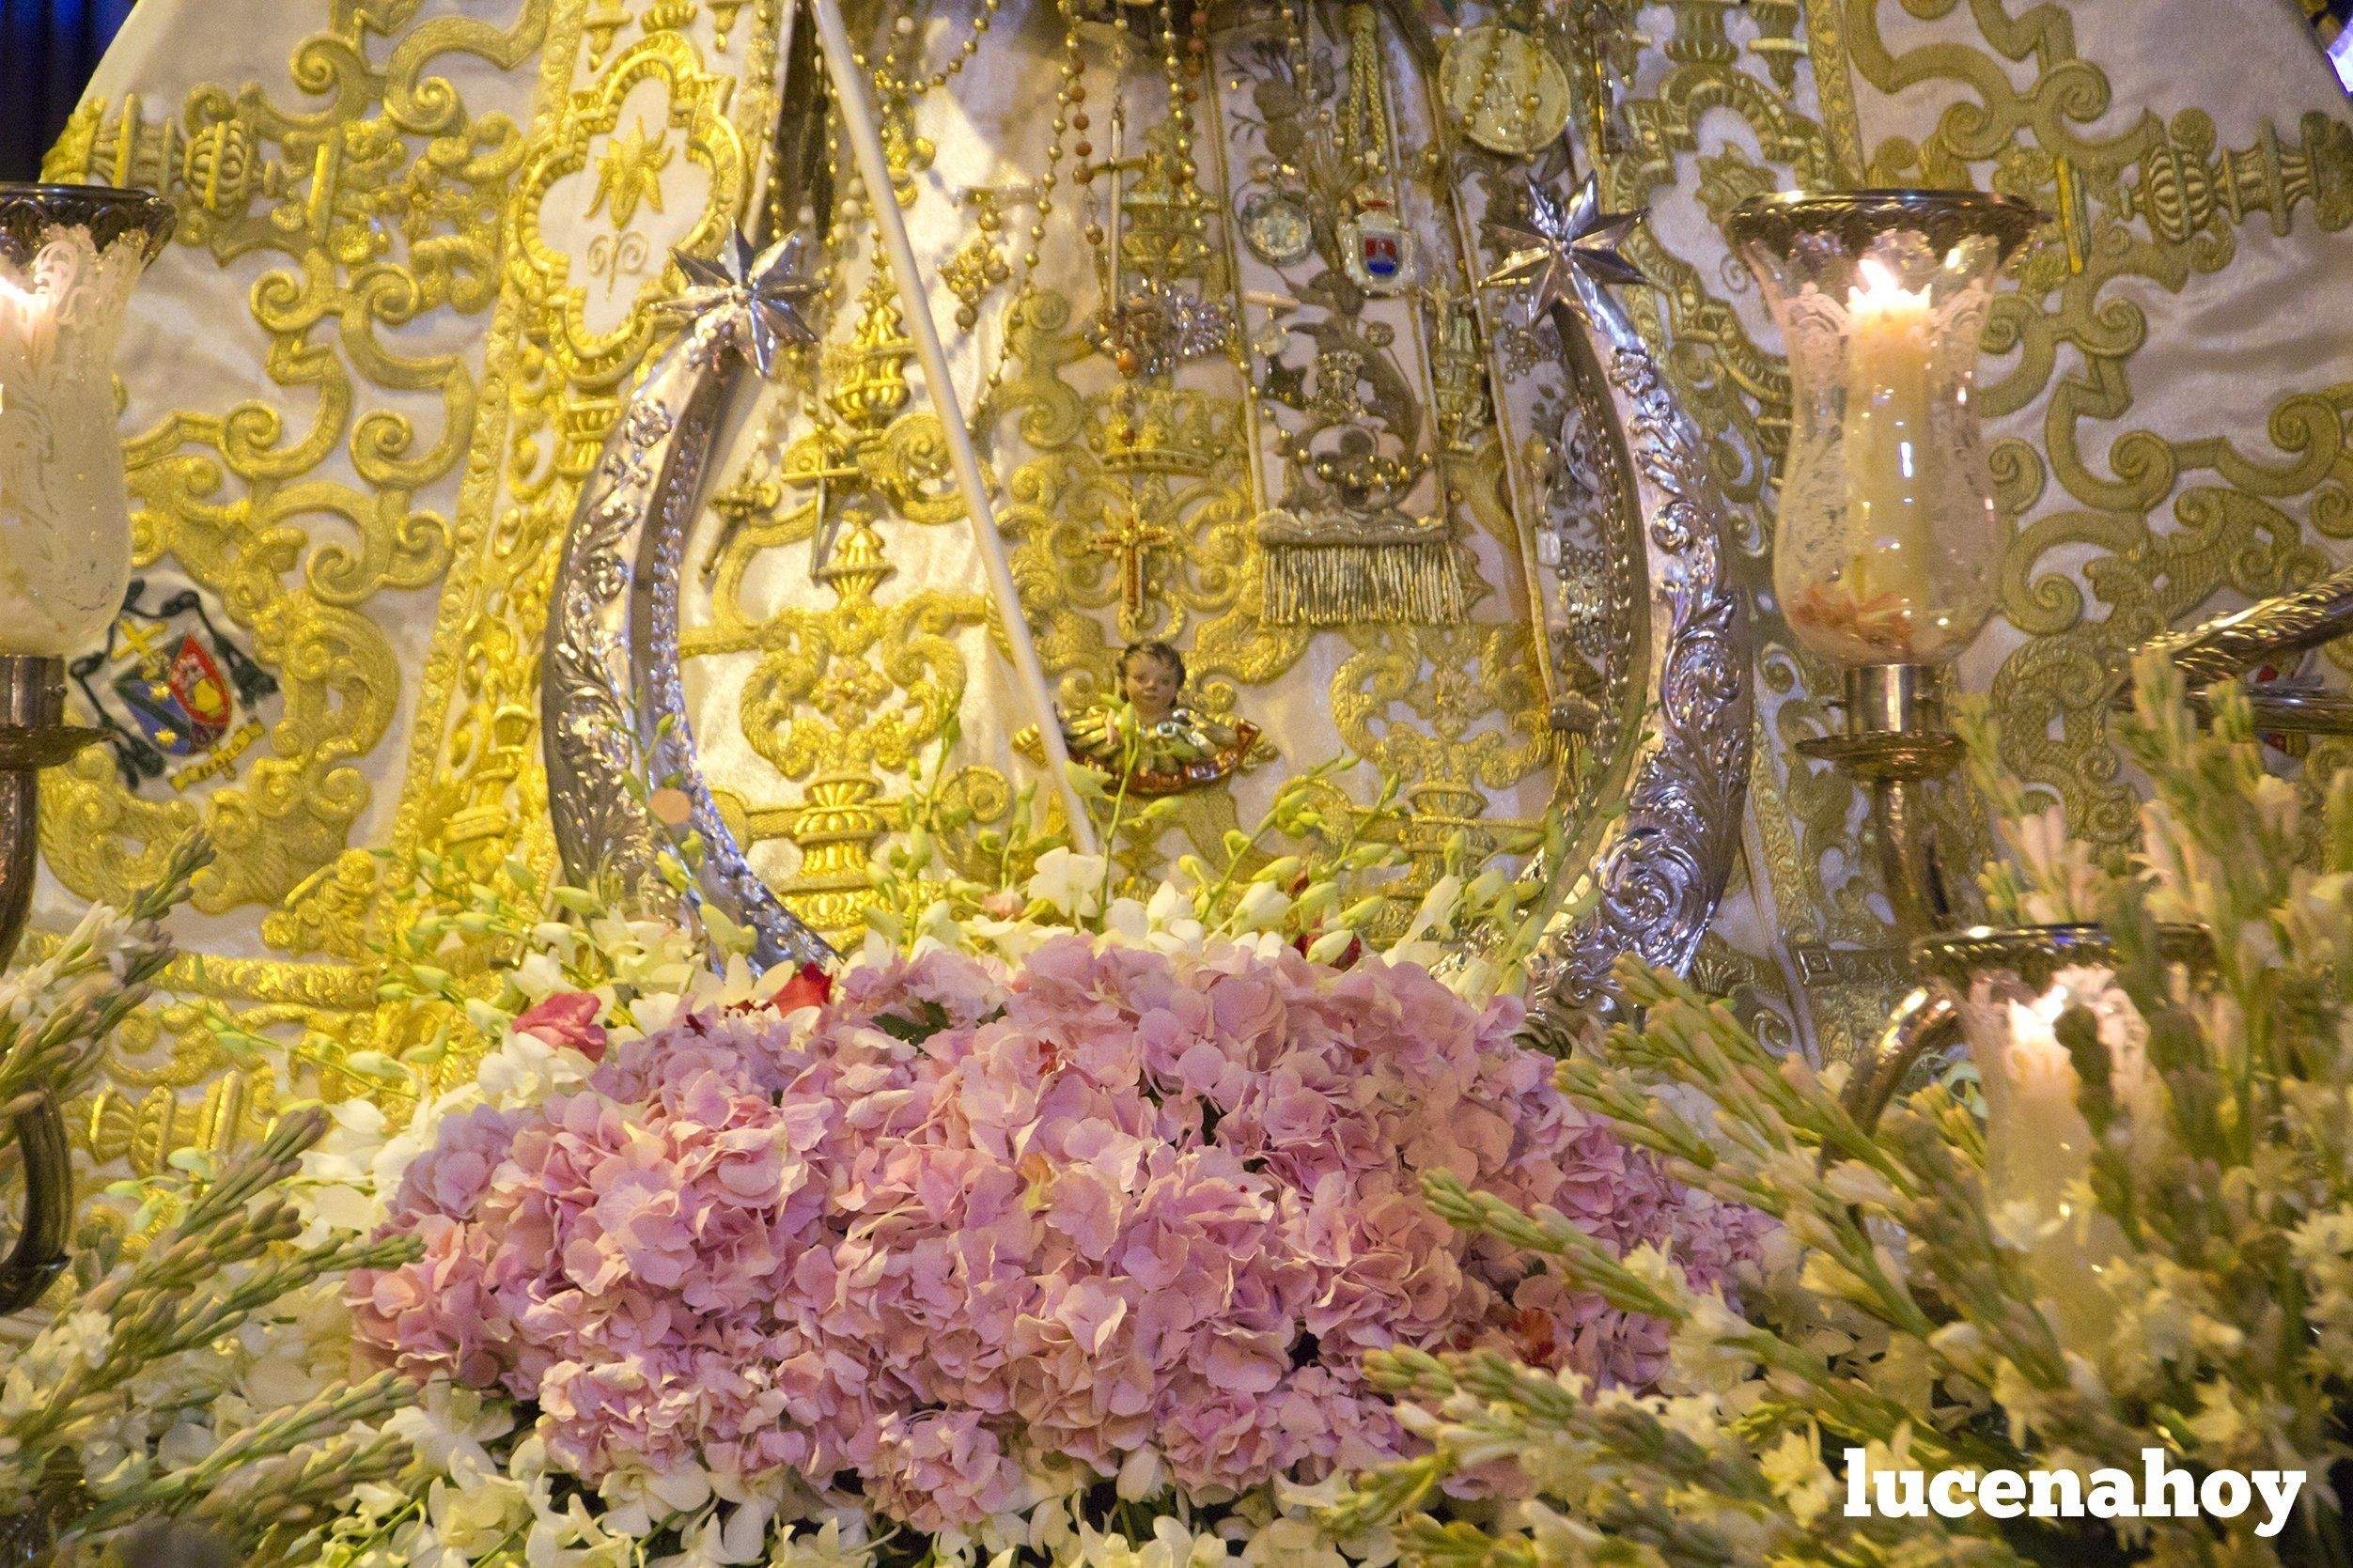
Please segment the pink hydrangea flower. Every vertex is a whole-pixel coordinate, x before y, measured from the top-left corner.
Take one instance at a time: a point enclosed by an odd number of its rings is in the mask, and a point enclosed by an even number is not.
[[[349,1291],[361,1339],[387,1364],[535,1402],[551,1455],[588,1482],[693,1462],[722,1475],[858,1484],[881,1511],[922,1530],[966,1525],[1026,1503],[1034,1461],[1077,1462],[1108,1478],[1146,1449],[1197,1501],[1223,1499],[1285,1476],[1310,1482],[1403,1453],[1409,1438],[1360,1370],[1368,1349],[1495,1344],[1619,1384],[1655,1377],[1665,1345],[1658,1326],[1566,1293],[1507,1249],[1454,1231],[1421,1201],[1421,1176],[1441,1171],[1519,1205],[1553,1207],[1614,1249],[1660,1243],[1704,1286],[1724,1283],[1758,1242],[1756,1219],[1684,1193],[1557,1093],[1548,1061],[1518,1045],[1519,1002],[1468,1005],[1420,969],[1360,955],[1346,970],[1238,948],[1184,959],[1074,935],[1047,940],[1015,970],[948,952],[848,970],[832,987],[788,986],[780,1005],[692,1014],[608,1050],[589,997],[548,999],[515,1026],[600,1058],[592,1079],[527,1110],[452,1116],[403,1177],[392,1221],[427,1244],[414,1263],[355,1276]]]

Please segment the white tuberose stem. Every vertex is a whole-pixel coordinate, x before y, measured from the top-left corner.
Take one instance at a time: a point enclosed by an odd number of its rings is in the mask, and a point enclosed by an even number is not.
[[[1067,774],[1069,759],[1054,704],[1013,579],[987,479],[974,448],[931,309],[929,294],[894,193],[884,147],[867,94],[868,85],[853,58],[852,45],[836,0],[808,0],[846,129],[902,297],[933,405],[944,431],[976,548],[989,571],[992,593],[1020,674],[1036,706],[1048,768],[1064,799],[1073,843],[1083,853],[1101,853],[1096,831]]]

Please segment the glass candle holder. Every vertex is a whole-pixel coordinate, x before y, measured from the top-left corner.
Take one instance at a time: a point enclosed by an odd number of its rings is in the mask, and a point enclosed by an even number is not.
[[[2117,1222],[2093,1201],[2088,1184],[2101,1140],[2085,1110],[2084,1086],[2074,1055],[2057,1037],[2061,1015],[2080,1007],[2095,1027],[2111,1144],[2138,1165],[2178,1157],[2167,1149],[2162,1087],[2148,1056],[2148,1027],[2116,980],[2117,954],[2109,933],[2095,925],[2061,924],[2002,929],[1980,927],[1927,939],[1911,949],[1920,970],[1948,986],[1987,1109],[1985,1194],[1990,1215],[2018,1249],[2062,1346],[2094,1359],[2111,1337],[2117,1307],[2111,1265],[2126,1248]],[[2200,926],[2160,926],[2157,950],[2177,986],[2203,987],[2215,964],[2211,939]]]
[[[169,240],[175,219],[171,205],[148,194],[107,187],[0,184],[0,654],[67,657],[97,644],[119,609],[130,577],[132,543],[124,461],[117,423],[113,370],[128,303],[139,277]]]
[[[2041,221],[2031,205],[1973,192],[1864,191],[1833,194],[1788,194],[1750,201],[1735,211],[1726,232],[1758,279],[1783,335],[1792,380],[1793,421],[1774,555],[1774,584],[1784,615],[1800,644],[1844,666],[1947,663],[1979,632],[1994,608],[2004,530],[1971,393],[1997,269]]]

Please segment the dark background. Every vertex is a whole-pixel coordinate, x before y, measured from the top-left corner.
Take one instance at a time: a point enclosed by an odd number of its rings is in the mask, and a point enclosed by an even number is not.
[[[0,180],[28,180],[37,178],[41,159],[70,114],[108,41],[132,8],[132,0],[0,0]]]

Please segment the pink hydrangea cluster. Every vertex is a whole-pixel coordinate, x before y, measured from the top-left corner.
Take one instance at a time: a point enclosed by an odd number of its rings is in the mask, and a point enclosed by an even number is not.
[[[1559,1288],[1508,1249],[1463,1236],[1424,1204],[1418,1176],[1441,1169],[1521,1206],[1550,1205],[1617,1247],[1661,1241],[1708,1283],[1754,1240],[1745,1222],[1675,1188],[1557,1094],[1547,1059],[1518,1045],[1519,1003],[1466,1004],[1421,969],[1366,960],[1342,971],[1287,952],[1185,958],[1072,936],[1048,941],[1015,972],[946,952],[850,970],[822,1006],[700,1013],[609,1049],[586,1018],[563,1017],[601,1059],[588,1083],[525,1110],[457,1115],[404,1175],[391,1223],[426,1242],[414,1263],[355,1277],[350,1295],[363,1340],[413,1378],[444,1377],[537,1405],[551,1455],[585,1479],[695,1465],[750,1478],[787,1468],[821,1484],[856,1482],[877,1508],[921,1529],[968,1523],[1021,1502],[1036,1460],[1056,1455],[1109,1477],[1142,1452],[1198,1502],[1395,1457],[1406,1437],[1359,1369],[1367,1349],[1495,1343],[1613,1381],[1644,1380],[1664,1347],[1655,1328]]]

